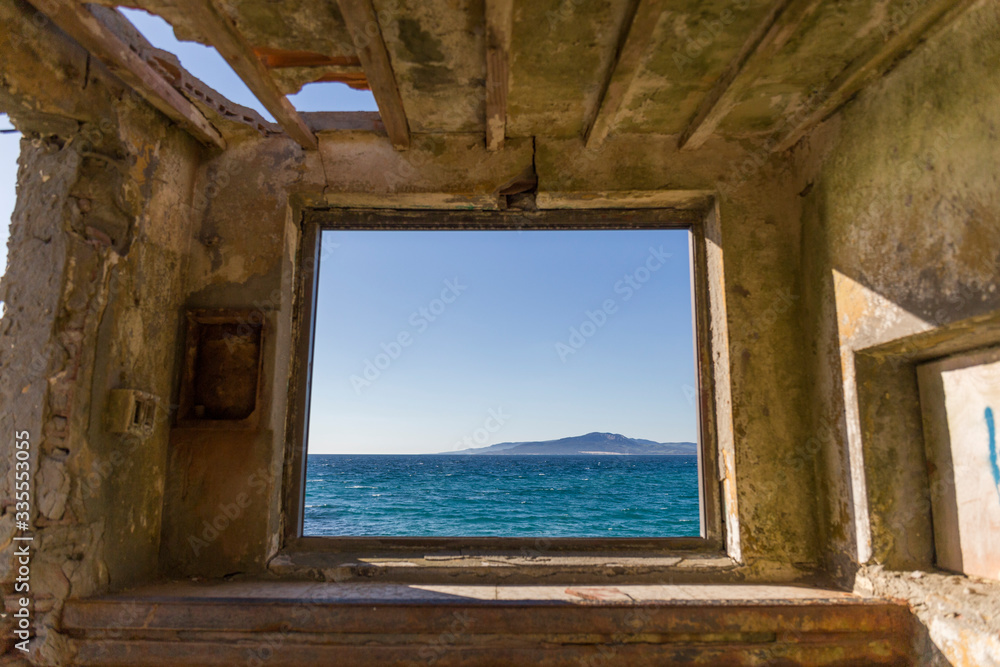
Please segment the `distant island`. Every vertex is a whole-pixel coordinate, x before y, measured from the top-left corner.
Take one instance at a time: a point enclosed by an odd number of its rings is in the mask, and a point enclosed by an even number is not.
[[[594,432],[583,435],[555,440],[527,442],[506,442],[480,448],[473,448],[449,452],[439,452],[439,454],[484,455],[696,455],[697,445],[691,442],[681,442],[661,443],[648,440],[629,438],[619,434]]]

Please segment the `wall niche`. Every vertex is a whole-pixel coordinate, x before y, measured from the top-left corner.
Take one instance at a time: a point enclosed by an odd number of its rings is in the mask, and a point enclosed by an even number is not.
[[[188,311],[184,361],[180,389],[177,426],[200,428],[254,428],[257,424],[259,413],[261,377],[265,328],[263,314],[258,310],[211,310],[197,309]]]

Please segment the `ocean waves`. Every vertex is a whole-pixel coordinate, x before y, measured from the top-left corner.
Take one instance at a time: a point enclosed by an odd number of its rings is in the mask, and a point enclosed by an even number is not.
[[[308,460],[304,526],[306,536],[487,536],[510,537],[655,537],[696,536],[700,534],[696,456],[649,456],[611,457],[572,456],[412,456],[310,455]]]

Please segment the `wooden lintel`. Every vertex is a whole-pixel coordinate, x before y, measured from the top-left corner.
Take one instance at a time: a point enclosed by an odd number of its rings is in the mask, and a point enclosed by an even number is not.
[[[99,60],[120,79],[138,93],[154,107],[183,128],[202,143],[225,149],[226,141],[194,105],[164,79],[138,55],[133,51],[82,4],[73,0],[31,0],[33,5],[63,31]]]
[[[377,16],[370,0],[338,0],[339,6],[379,109],[386,131],[394,147],[400,150],[408,149],[410,142],[410,132],[407,119],[387,49],[383,39]]]
[[[627,93],[649,47],[655,29],[663,10],[663,3],[659,0],[638,0],[625,23],[615,56],[608,71],[601,94],[598,99],[597,106],[585,134],[585,141],[588,148],[600,145],[605,139],[612,127]]]
[[[493,151],[502,149],[506,132],[507,96],[509,85],[509,57],[513,18],[513,0],[485,0],[486,36],[486,141],[487,149]]]
[[[266,67],[246,39],[230,19],[210,0],[176,0],[176,7],[190,17],[192,24],[198,26],[202,34],[227,62],[290,137],[307,149],[318,149],[317,138],[306,125],[292,104],[280,90]]]
[[[738,101],[738,96],[746,89],[742,82],[753,83],[762,67],[771,61],[774,56],[803,22],[817,10],[821,0],[777,0],[769,9],[762,21],[758,24],[712,88],[703,99],[696,112],[678,139],[678,147],[682,149],[697,149],[715,132],[717,127]]]
[[[804,114],[804,118],[796,124],[775,143],[773,151],[780,152],[792,147],[810,130],[822,121],[857,93],[864,85],[880,76],[899,58],[915,46],[918,41],[929,37],[932,32],[942,28],[967,9],[976,0],[936,0],[919,8],[917,14],[909,17],[870,57],[859,59],[835,78],[827,88],[830,92],[822,97],[816,105]]]

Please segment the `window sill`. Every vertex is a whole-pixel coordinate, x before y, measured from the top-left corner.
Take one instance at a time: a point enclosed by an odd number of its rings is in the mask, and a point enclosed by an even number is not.
[[[337,582],[367,580],[401,583],[453,583],[502,581],[509,584],[609,582],[636,583],[735,581],[740,580],[739,565],[709,541],[696,538],[667,538],[641,541],[584,539],[520,540],[430,538],[301,538],[269,562],[268,569],[278,577]]]

